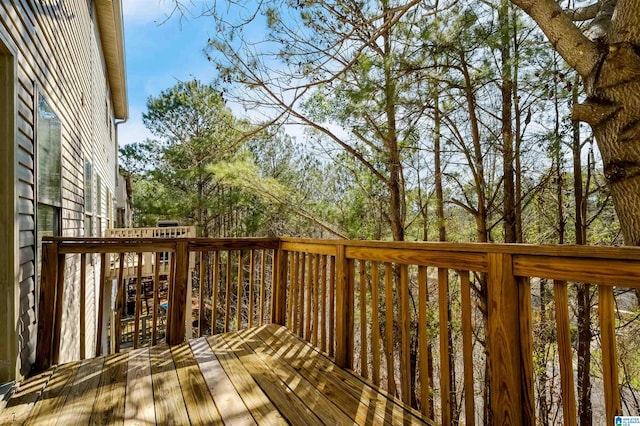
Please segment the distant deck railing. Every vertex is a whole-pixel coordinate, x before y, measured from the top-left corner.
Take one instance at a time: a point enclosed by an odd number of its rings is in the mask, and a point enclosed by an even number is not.
[[[173,226],[171,227],[139,228],[115,228],[107,229],[105,237],[108,239],[113,238],[137,239],[152,238],[174,239],[181,238],[196,238],[196,226]],[[162,255],[156,259],[152,252],[145,252],[141,258],[142,264],[141,277],[152,276],[157,269],[161,275],[165,275],[169,272],[170,263],[168,253]],[[138,257],[133,253],[129,253],[122,263],[124,267],[122,274],[122,278],[136,278],[138,274]],[[110,266],[107,270],[107,279],[116,279],[123,267],[117,263],[117,258],[116,254],[112,254],[110,261]],[[195,264],[195,258],[190,258],[190,267],[193,268]]]
[[[166,309],[166,343],[177,344],[185,340],[188,321],[196,323],[194,335],[217,334],[271,322],[284,325],[333,358],[338,366],[349,368],[442,424],[449,424],[459,408],[467,424],[475,424],[478,403],[484,383],[488,383],[493,423],[534,424],[536,413],[533,327],[536,321],[531,288],[533,280],[550,280],[555,308],[555,343],[557,347],[563,420],[572,425],[577,417],[568,283],[588,283],[598,290],[597,312],[600,337],[597,349],[601,355],[601,390],[607,422],[621,412],[616,331],[617,321],[614,288],[640,289],[640,250],[635,248],[349,241],[339,240],[267,239],[169,239],[117,238],[103,239],[45,238],[43,245],[36,366],[42,370],[59,361],[65,257],[80,254],[80,282],[86,282],[85,256],[96,253],[101,256],[101,298],[105,293],[108,254],[116,254],[122,265],[125,253],[153,253],[157,265],[160,253],[171,252]],[[111,337],[121,339],[119,327],[124,301],[123,275],[115,280],[117,293]],[[134,326],[139,324],[142,313],[140,279],[137,280]],[[188,294],[189,259],[196,259],[194,294]],[[99,340],[105,327],[98,312],[96,356],[104,351]],[[159,299],[154,291],[151,332],[156,329]],[[81,356],[84,356],[84,306],[80,306]],[[187,303],[196,307],[194,318],[187,318]],[[484,359],[488,364],[487,377],[478,372]],[[133,332],[134,347],[139,346],[137,327]],[[111,309],[100,302],[99,309]]]

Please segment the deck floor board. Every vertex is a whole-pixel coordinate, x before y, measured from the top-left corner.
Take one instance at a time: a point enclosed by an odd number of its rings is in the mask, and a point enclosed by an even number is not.
[[[224,423],[242,426],[249,426],[256,425],[256,422],[217,358],[204,337],[192,340],[190,343],[192,351],[204,376],[207,386],[211,395]]]
[[[153,386],[151,372],[150,357],[148,348],[138,349],[129,352],[127,376],[127,385],[125,399],[125,425],[131,424],[140,425],[150,425],[155,424],[155,405],[153,402]]]
[[[345,425],[354,423],[354,419],[345,414],[339,407],[335,405],[331,399],[325,395],[304,377],[300,375],[296,369],[279,357],[268,347],[264,343],[254,332],[254,329],[248,329],[239,334],[248,347],[257,354],[263,364],[270,366],[274,373],[278,375],[283,382],[287,383],[290,389],[300,397],[318,417],[323,424]]]
[[[185,403],[182,394],[178,377],[172,357],[171,348],[166,346],[158,346],[150,349],[151,363],[151,370],[153,385],[154,401],[157,424],[173,424],[177,425],[184,424],[188,424],[189,420]]]
[[[253,351],[246,346],[238,334],[221,336],[237,356],[242,363],[261,389],[290,423],[300,425],[305,424],[311,426],[322,425],[322,423],[315,414],[300,397],[293,392],[269,367],[263,363]]]
[[[80,365],[79,361],[63,365],[56,369],[46,386],[40,398],[38,399],[25,424],[30,425],[43,420],[47,423],[54,424],[57,422],[58,416],[62,413],[61,409],[65,402],[70,391],[73,380]]]
[[[84,360],[77,372],[64,405],[61,410],[62,412],[58,418],[57,425],[63,426],[71,424],[87,424],[91,418],[93,405],[98,388],[104,364],[104,357],[100,357]]]
[[[4,408],[0,413],[0,425],[9,424],[24,424],[29,415],[33,409],[43,390],[54,373],[55,368],[52,368],[31,377],[20,383],[16,391],[11,397]]]
[[[22,382],[0,415],[0,424],[93,424],[177,424],[277,425],[281,424],[326,425],[359,424],[426,424],[421,415],[347,370],[340,369],[319,350],[281,326],[266,325],[237,332],[197,339],[172,347],[162,345],[134,350],[54,367]]]

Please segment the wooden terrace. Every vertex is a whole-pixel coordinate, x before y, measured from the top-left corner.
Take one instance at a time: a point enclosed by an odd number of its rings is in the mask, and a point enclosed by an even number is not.
[[[595,421],[627,413],[621,402],[621,392],[636,392],[621,386],[617,352],[619,324],[624,322],[616,303],[619,290],[640,288],[640,249],[631,248],[348,241],[343,240],[178,238],[174,239],[122,238],[97,239],[49,238],[44,240],[35,375],[22,382],[0,416],[0,422],[66,424],[70,416],[92,423],[192,423],[382,424],[419,423],[451,424],[457,418],[470,425],[483,423],[482,408],[487,401],[494,424],[535,424],[538,363],[534,369],[534,331],[540,319],[540,290],[546,285],[550,290],[555,357],[559,378],[555,385],[562,404],[558,420],[571,426],[576,420],[575,369],[569,289],[576,283],[588,283],[598,303],[591,306],[599,338],[592,341],[592,355],[599,367],[593,384],[599,405]],[[126,255],[132,253],[140,259],[150,252],[159,266],[159,257],[170,252],[164,335],[157,335],[159,303],[155,284],[151,312],[142,306],[142,261],[138,265],[134,315],[133,350],[120,352],[125,286]],[[90,334],[84,296],[91,283],[87,257],[94,256],[100,277],[95,332]],[[77,331],[72,342],[81,361],[61,363],[61,338],[71,328]],[[78,291],[78,315],[63,322],[63,313],[73,309],[64,302],[64,293]],[[151,314],[152,338],[144,342],[139,324]],[[121,265],[117,279],[108,279],[113,263]]]
[[[61,365],[34,376],[23,383],[0,417],[0,424],[44,424],[48,425],[89,424],[167,424],[226,425],[279,424],[331,425],[362,424],[426,424],[419,413],[377,389],[356,375],[338,367],[315,348],[283,327],[266,325],[261,327],[194,339],[176,346],[161,345],[122,352]]]

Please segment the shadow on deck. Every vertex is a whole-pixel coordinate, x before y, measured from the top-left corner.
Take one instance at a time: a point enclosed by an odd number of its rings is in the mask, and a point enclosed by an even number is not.
[[[24,381],[0,415],[0,424],[234,424],[267,424],[427,424],[420,414],[348,371],[340,368],[318,350],[283,327],[272,324],[236,332],[200,338],[172,347],[165,345],[119,353],[53,367]]]

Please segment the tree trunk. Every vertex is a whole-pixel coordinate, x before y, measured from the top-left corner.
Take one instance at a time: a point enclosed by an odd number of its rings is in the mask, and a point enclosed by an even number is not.
[[[514,172],[515,178],[514,186],[515,196],[515,223],[516,243],[523,243],[522,220],[522,204],[523,206],[522,181],[521,148],[522,144],[522,112],[520,108],[519,81],[519,54],[518,31],[516,27],[518,20],[517,11],[514,7],[511,14],[513,14],[512,21],[513,27],[512,32],[514,53],[513,78],[513,88],[512,93],[513,97],[514,117],[514,122],[515,126],[514,133],[514,142],[515,140],[514,154],[515,168]]]
[[[477,202],[476,212],[475,216],[477,231],[478,242],[488,242],[486,189],[483,160],[478,119],[476,113],[476,104],[475,95],[473,91],[473,85],[464,52],[460,52],[461,66],[462,71],[465,82],[464,90],[468,109],[471,128],[473,151],[473,171]]]
[[[434,112],[434,132],[433,136],[434,146],[434,175],[436,199],[436,214],[438,229],[438,241],[446,241],[446,230],[444,212],[444,200],[442,180],[441,150],[440,143],[441,136],[440,131],[441,124],[439,99],[438,90],[435,90],[433,99],[435,107]]]
[[[384,48],[384,70],[385,86],[384,90],[385,96],[385,112],[388,129],[385,142],[389,154],[388,163],[389,177],[387,182],[390,198],[390,215],[391,229],[394,241],[404,241],[405,210],[404,186],[400,151],[398,140],[396,121],[396,87],[392,69],[392,63],[391,59],[392,51],[391,42],[390,25],[385,25],[385,31],[383,32]],[[388,3],[383,1],[383,12],[386,20],[392,20],[392,14],[388,13],[389,7]]]
[[[513,91],[511,55],[511,35],[509,13],[510,1],[502,0],[498,9],[498,21],[501,43],[500,49],[501,65],[502,129],[503,181],[504,194],[503,211],[504,241],[509,244],[517,241],[516,230],[515,197],[513,159],[512,95]]]
[[[470,164],[473,172],[477,201],[477,205],[475,214],[476,230],[478,242],[488,242],[489,238],[489,234],[487,222],[487,209],[485,177],[478,119],[476,113],[476,101],[472,82],[464,52],[460,51],[461,69],[464,78],[465,84],[464,88],[470,122],[473,148],[473,164]],[[487,301],[488,287],[487,274],[480,274],[479,281],[480,292],[479,297],[479,308],[483,318],[483,324],[488,325],[488,316]],[[484,399],[484,424],[491,424],[493,417],[490,404],[490,379],[488,374],[485,374]],[[489,356],[485,357],[485,373],[489,372]],[[489,333],[485,331],[488,340]]]
[[[640,22],[638,15],[640,0],[617,0],[609,25],[602,25],[602,36],[594,41],[589,40],[561,9],[559,4],[553,0],[511,0],[533,18],[547,36],[555,49],[583,78],[588,98],[583,104],[574,105],[572,119],[591,124],[603,160],[604,172],[626,244],[634,246],[640,245]]]
[[[578,329],[577,356],[578,360],[577,367],[578,415],[580,426],[592,426],[592,414],[590,369],[591,355],[590,346],[592,338],[591,325],[590,286],[587,284],[577,283],[577,325]],[[575,225],[576,245],[586,245],[586,209],[587,201],[584,190],[581,157],[582,145],[580,135],[579,123],[574,121],[572,131],[573,140],[572,142],[575,208]],[[579,93],[578,84],[574,84],[572,96],[573,105],[577,104]]]
[[[640,59],[634,50],[638,48],[629,44],[620,46],[611,46],[601,69],[601,73],[585,103],[574,107],[573,118],[588,122],[591,126],[603,159],[604,171],[616,212],[618,216],[626,245],[640,245]],[[627,72],[615,72],[621,70]]]

